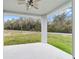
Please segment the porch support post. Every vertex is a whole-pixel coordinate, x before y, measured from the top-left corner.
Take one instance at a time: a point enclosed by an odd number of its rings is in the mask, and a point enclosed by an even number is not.
[[[47,43],[47,16],[41,16],[41,42],[43,43]]]

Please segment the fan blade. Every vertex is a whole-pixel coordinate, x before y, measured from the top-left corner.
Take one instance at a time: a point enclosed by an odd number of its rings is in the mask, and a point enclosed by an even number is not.
[[[24,2],[18,2],[19,5],[24,4],[26,3]]]
[[[37,9],[39,8],[33,5],[34,8]]]
[[[19,1],[26,1],[24,0],[16,0]]]
[[[29,3],[27,2],[31,0],[25,0],[26,3]]]
[[[40,0],[33,0],[33,2],[38,2],[42,0]]]
[[[34,2],[33,5],[38,6],[38,3]]]
[[[41,1],[39,0],[35,0],[33,3],[34,6],[37,7],[38,7],[38,1]]]
[[[25,0],[17,0],[18,4],[24,4],[25,2]]]

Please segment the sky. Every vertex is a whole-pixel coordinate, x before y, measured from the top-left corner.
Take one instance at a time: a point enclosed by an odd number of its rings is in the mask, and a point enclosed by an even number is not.
[[[3,17],[4,21],[15,19],[21,18],[18,16],[5,16]],[[68,8],[65,13],[67,14],[65,15],[69,17],[70,16],[72,16],[72,8]],[[49,15],[48,17],[48,21],[52,21],[54,17],[53,15]]]
[[[15,19],[21,18],[18,16],[5,16],[3,17],[4,21]]]
[[[66,16],[72,16],[72,9],[69,9],[68,11],[67,9]]]

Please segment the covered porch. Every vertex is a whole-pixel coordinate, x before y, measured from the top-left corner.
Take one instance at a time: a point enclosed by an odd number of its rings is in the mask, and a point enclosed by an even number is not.
[[[60,0],[62,1],[58,0],[40,0],[39,4],[38,2],[38,8],[40,9],[29,8],[31,9],[27,10],[24,8],[27,6],[23,5],[18,5],[16,0],[4,0],[4,12],[3,10],[5,16],[6,15],[14,15],[23,17],[30,16],[36,17],[40,17],[41,21],[41,42],[39,43],[25,44],[19,45],[5,46],[4,47],[4,59],[71,59],[73,58],[72,55],[69,54],[64,52],[64,51],[61,50],[55,47],[48,44],[47,41],[47,33],[48,35],[47,30],[47,22],[48,18],[47,17],[52,14],[56,11],[60,14],[64,12],[66,8],[71,7],[72,3],[71,0]]]

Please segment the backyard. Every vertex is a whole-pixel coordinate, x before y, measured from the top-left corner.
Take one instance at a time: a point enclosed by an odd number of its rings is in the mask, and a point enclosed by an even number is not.
[[[12,30],[4,30],[4,44],[5,46],[12,45],[21,44],[34,43],[41,42],[41,33],[40,32],[30,31],[26,31]],[[72,54],[72,35],[64,34],[58,34],[52,33],[48,33],[48,44],[50,44],[66,52],[70,54]]]

